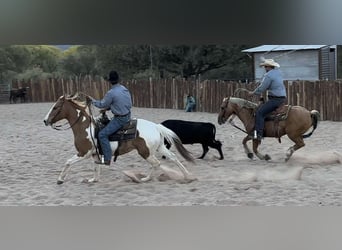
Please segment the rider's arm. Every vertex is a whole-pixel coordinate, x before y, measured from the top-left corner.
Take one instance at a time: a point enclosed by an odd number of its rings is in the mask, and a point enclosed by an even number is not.
[[[92,100],[92,103],[95,107],[103,109],[110,109],[110,106],[112,102],[112,97],[110,92],[107,92],[103,99],[101,100]]]
[[[260,85],[253,91],[253,94],[257,95],[261,95],[264,92],[270,87],[271,83],[271,78],[267,75],[266,74],[262,81]]]

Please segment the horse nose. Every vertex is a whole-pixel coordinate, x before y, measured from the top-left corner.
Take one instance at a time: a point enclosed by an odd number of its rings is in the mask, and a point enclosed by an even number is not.
[[[48,124],[47,120],[45,120],[43,121],[46,126],[48,126]]]

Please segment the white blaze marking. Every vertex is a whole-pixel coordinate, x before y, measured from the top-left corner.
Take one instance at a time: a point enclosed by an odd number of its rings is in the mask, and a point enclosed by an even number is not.
[[[56,104],[52,105],[52,106],[48,112],[44,119],[44,121],[48,121],[47,120],[52,110],[55,105]]]
[[[57,102],[56,103],[52,105],[52,106],[45,117],[44,119],[46,122],[52,110],[56,104]],[[59,99],[60,99],[64,96],[60,96]]]

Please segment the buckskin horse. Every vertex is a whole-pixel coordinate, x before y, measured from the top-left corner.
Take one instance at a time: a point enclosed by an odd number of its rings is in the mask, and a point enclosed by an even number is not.
[[[299,106],[283,105],[276,115],[265,117],[264,137],[276,137],[281,143],[280,139],[283,135],[287,135],[296,145],[290,147],[287,151],[285,161],[289,160],[289,159],[295,151],[305,146],[304,139],[312,135],[312,134],[317,127],[319,118],[319,112],[316,110],[309,111],[303,107]],[[218,123],[222,125],[231,117],[230,121],[232,124],[232,119],[236,115],[241,121],[245,128],[245,132],[242,128],[238,128],[248,134],[242,141],[245,152],[250,159],[253,159],[253,154],[249,149],[246,142],[252,139],[251,133],[254,129],[254,125],[255,121],[254,114],[259,104],[241,98],[233,97],[225,97],[222,102],[218,116]],[[263,155],[258,151],[258,147],[261,141],[253,140],[253,151],[259,159],[266,160],[271,160],[270,156],[267,154]],[[307,134],[305,134],[311,127],[313,128],[311,132]]]
[[[185,148],[182,144],[180,139],[174,132],[163,126],[143,119],[137,119],[137,135],[134,139],[122,141],[111,141],[112,152],[116,156],[124,154],[136,149],[141,157],[151,164],[151,168],[147,176],[141,178],[141,182],[145,182],[151,180],[155,169],[160,166],[160,162],[155,155],[157,151],[166,156],[176,164],[179,168],[187,181],[191,181],[196,180],[178,159],[176,155],[167,149],[164,144],[164,138],[176,146],[177,150],[185,160],[193,162],[194,158]],[[66,175],[72,164],[88,158],[90,159],[98,157],[96,145],[97,140],[94,135],[95,129],[95,121],[91,114],[90,107],[83,102],[76,100],[78,95],[72,96],[61,96],[51,108],[48,112],[44,119],[45,125],[57,129],[55,123],[63,119],[67,120],[74,136],[74,143],[78,153],[66,161],[65,165],[58,178],[57,184],[64,183]],[[87,179],[84,182],[95,182],[99,181],[101,165],[95,164],[94,173],[93,178]]]

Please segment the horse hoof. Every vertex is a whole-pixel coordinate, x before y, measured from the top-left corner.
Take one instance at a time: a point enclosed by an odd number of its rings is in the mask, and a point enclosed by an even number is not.
[[[266,154],[264,159],[267,161],[272,159],[271,158],[270,156]]]
[[[64,183],[64,181],[58,180],[57,179],[57,184],[60,185]]]
[[[178,180],[175,182],[182,184],[186,184],[191,183],[195,181],[198,181],[198,178],[194,177],[186,177],[188,178]]]
[[[89,183],[89,180],[87,178],[83,178],[85,179],[82,179],[81,183]]]
[[[253,153],[248,153],[247,155],[249,159],[253,159],[254,156]]]

